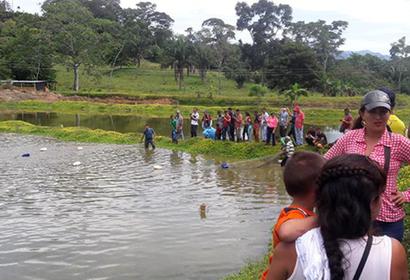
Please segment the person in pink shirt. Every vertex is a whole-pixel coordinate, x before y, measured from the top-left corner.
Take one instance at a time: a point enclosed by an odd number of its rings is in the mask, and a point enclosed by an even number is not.
[[[387,130],[387,122],[390,115],[391,105],[390,100],[387,94],[379,90],[375,90],[367,93],[362,100],[358,118],[353,125],[353,129],[340,138],[336,143],[325,155],[325,159],[330,159],[342,154],[359,154],[364,155],[377,162],[385,171],[387,175],[387,181],[386,188],[381,197],[382,198],[381,209],[379,214],[376,219],[375,226],[379,233],[384,234],[402,241],[404,230],[404,225],[403,220],[405,216],[405,212],[403,207],[404,203],[410,202],[410,190],[400,192],[397,188],[397,176],[402,163],[410,163],[410,140],[403,136],[398,134],[392,133]]]
[[[272,144],[273,146],[276,145],[275,135],[276,129],[278,125],[278,118],[273,114],[275,113],[271,113],[271,114],[267,119],[267,130],[266,141],[266,145],[268,145],[269,144],[271,139],[272,139]]]
[[[305,116],[303,112],[297,104],[294,109],[295,115],[295,139],[296,145],[303,145],[303,129]]]

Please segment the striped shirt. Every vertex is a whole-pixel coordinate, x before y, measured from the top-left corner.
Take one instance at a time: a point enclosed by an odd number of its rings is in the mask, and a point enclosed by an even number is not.
[[[291,140],[287,142],[285,148],[286,156],[290,158],[294,153],[294,146]]]
[[[375,146],[369,157],[379,163],[383,168],[385,159],[384,154],[384,146],[391,147],[391,156],[388,174],[387,175],[387,182],[385,191],[382,195],[382,203],[379,215],[376,220],[387,222],[395,222],[404,218],[405,214],[403,207],[396,206],[392,201],[392,193],[397,192],[397,178],[401,163],[410,163],[410,140],[401,135],[393,133],[390,136],[386,128],[386,130]],[[357,129],[348,132],[338,140],[334,146],[324,155],[325,159],[330,159],[339,155],[347,153],[352,153],[364,155],[366,150],[365,133],[364,129]],[[410,202],[410,190],[402,192],[405,198],[406,202]]]

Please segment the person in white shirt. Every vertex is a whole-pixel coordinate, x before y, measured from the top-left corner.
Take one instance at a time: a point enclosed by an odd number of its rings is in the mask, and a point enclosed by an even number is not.
[[[378,163],[365,156],[357,154],[345,154],[331,159],[324,165],[318,180],[317,201],[318,227],[308,231],[292,243],[281,242],[275,249],[267,279],[272,280],[284,279],[297,280],[309,280],[320,279],[324,280],[371,279],[385,280],[408,279],[407,257],[403,245],[395,239],[387,236],[372,236],[372,225],[379,212],[381,205],[381,197],[386,185],[386,174]]]
[[[197,137],[197,131],[199,123],[199,113],[197,109],[198,108],[194,108],[190,116],[191,120],[191,137]]]

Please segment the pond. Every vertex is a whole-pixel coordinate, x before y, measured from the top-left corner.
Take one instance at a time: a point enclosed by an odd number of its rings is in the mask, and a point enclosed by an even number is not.
[[[9,134],[0,134],[0,159],[1,165],[0,186],[0,266],[2,279],[209,279],[219,279],[233,272],[237,272],[245,263],[258,259],[266,252],[271,236],[271,229],[280,208],[290,202],[281,180],[281,169],[276,165],[262,165],[257,161],[240,162],[228,169],[221,169],[218,163],[199,156],[159,149],[146,152],[141,145],[111,145],[64,143],[50,138]],[[201,204],[205,204],[205,211],[200,211]],[[28,152],[30,157],[21,157]]]
[[[34,113],[14,112],[10,113],[0,112],[0,121],[9,120],[22,120],[34,124],[44,126],[62,126],[66,127],[79,126],[95,129],[111,130],[123,133],[132,132],[142,132],[146,123],[153,127],[158,135],[170,136],[170,131],[169,120],[166,118],[147,118],[134,116],[112,115],[64,114],[49,112],[51,113],[42,112]],[[341,135],[337,127],[326,126],[321,128],[326,135],[330,143],[338,139]],[[185,119],[184,126],[184,136],[190,136],[190,123]],[[201,135],[202,129],[199,127],[198,135]],[[305,130],[310,126],[306,125]]]

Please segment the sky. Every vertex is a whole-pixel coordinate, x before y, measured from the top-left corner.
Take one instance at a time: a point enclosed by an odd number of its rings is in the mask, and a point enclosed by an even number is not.
[[[346,41],[341,50],[357,51],[368,50],[388,55],[391,44],[405,35],[408,39],[406,43],[410,44],[410,18],[408,14],[410,10],[410,0],[335,0],[275,0],[274,4],[289,4],[293,9],[293,17],[295,22],[301,20],[307,22],[323,19],[329,23],[335,20],[344,20],[350,23],[343,35]],[[149,2],[156,3],[158,11],[165,12],[175,20],[173,30],[178,33],[183,34],[188,27],[199,30],[203,21],[212,17],[221,18],[227,23],[235,26],[237,18],[235,11],[236,0],[153,0]],[[33,13],[40,13],[41,0],[9,0],[15,11],[19,6],[21,11]],[[139,0],[120,0],[123,8],[135,7]],[[248,32],[237,32],[237,38],[247,42],[251,41]],[[242,0],[250,5],[257,0]]]

